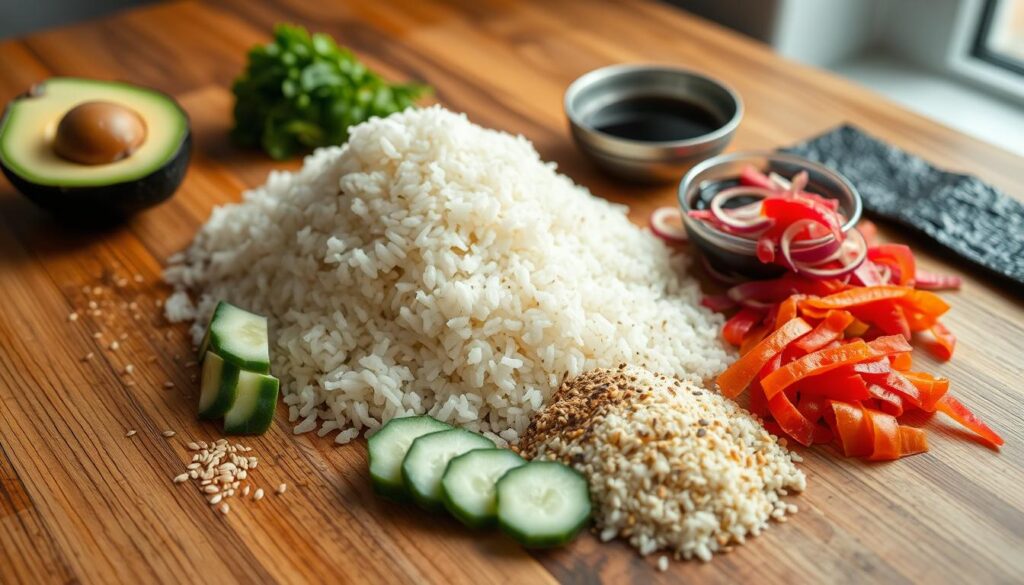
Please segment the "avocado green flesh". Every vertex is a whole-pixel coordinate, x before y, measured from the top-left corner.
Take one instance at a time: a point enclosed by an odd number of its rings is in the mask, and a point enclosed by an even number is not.
[[[51,78],[30,93],[11,102],[0,124],[0,162],[11,172],[28,182],[36,185],[69,187],[95,187],[135,181],[148,176],[174,160],[187,138],[188,122],[185,114],[170,97],[155,91],[124,83],[74,78]],[[113,163],[98,165],[83,165],[63,159],[54,152],[52,145],[57,126],[66,112],[80,103],[95,100],[113,102],[134,110],[145,120],[147,135],[141,146],[129,156]]]

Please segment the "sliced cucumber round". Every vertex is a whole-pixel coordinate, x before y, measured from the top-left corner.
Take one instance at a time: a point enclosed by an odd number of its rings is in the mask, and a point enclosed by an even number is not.
[[[402,463],[402,477],[406,488],[415,501],[427,510],[443,510],[441,495],[441,481],[450,460],[473,449],[494,448],[493,442],[481,435],[462,429],[450,429],[423,435],[414,441]]]
[[[451,429],[451,426],[428,416],[412,416],[392,419],[368,440],[369,464],[372,485],[376,492],[393,498],[400,499],[408,495],[402,480],[402,463],[410,447],[417,438],[430,433]]]
[[[236,397],[232,406],[224,415],[224,430],[226,434],[241,435],[262,434],[269,428],[274,418],[279,390],[279,380],[273,376],[242,370],[238,376]]]
[[[582,474],[567,466],[553,461],[533,461],[507,472],[497,483],[497,507],[498,519],[501,529],[522,545],[529,547],[549,547],[560,546],[570,542],[587,523],[592,512],[587,481]]]
[[[216,308],[210,322],[208,333],[210,350],[242,369],[260,373],[268,373],[270,368],[267,318],[234,306],[222,300]]]
[[[238,390],[238,383],[240,371],[238,367],[225,361],[217,355],[211,352],[207,352],[202,368],[201,390],[198,411],[199,418],[206,420],[215,419],[225,415],[235,402]]]
[[[496,482],[509,470],[526,464],[525,460],[511,450],[494,448],[473,450],[454,458],[450,461],[442,478],[442,498],[445,508],[454,516],[466,525],[475,528],[481,528],[495,525],[497,520],[496,489]]]

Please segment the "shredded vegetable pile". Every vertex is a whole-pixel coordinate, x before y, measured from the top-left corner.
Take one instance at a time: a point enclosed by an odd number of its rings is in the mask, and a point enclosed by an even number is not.
[[[917,269],[913,252],[905,245],[875,243],[876,227],[866,220],[844,234],[840,229],[845,221],[834,201],[805,191],[806,173],[800,173],[792,179],[764,175],[750,166],[740,176],[740,185],[715,194],[710,210],[690,213],[725,232],[756,239],[759,260],[784,266],[789,270],[777,279],[731,283],[725,294],[704,296],[703,305],[718,311],[736,310],[723,327],[723,338],[739,348],[740,358],[716,379],[721,392],[732,399],[748,392],[750,410],[765,420],[767,429],[806,445],[836,442],[844,456],[888,461],[928,450],[925,431],[905,423],[909,414],[942,412],[995,448],[1003,444],[1003,439],[949,393],[949,380],[913,370],[911,338],[921,338],[936,358],[951,359],[957,338],[938,320],[950,307],[931,290],[960,288],[959,277],[931,274]],[[686,238],[677,214],[659,209],[652,217],[652,230],[666,239],[677,242]],[[729,209],[722,206],[734,197],[755,195],[758,201]],[[712,269],[712,276],[726,278]]]

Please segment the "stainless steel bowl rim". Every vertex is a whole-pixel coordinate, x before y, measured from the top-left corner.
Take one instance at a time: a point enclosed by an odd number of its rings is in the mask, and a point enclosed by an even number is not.
[[[661,64],[622,64],[603,67],[584,74],[572,82],[565,93],[563,106],[572,124],[577,127],[594,133],[609,141],[628,145],[634,148],[648,146],[660,149],[682,148],[708,145],[731,135],[740,123],[744,112],[744,104],[738,93],[729,85],[709,75],[687,68]],[[583,122],[579,117],[573,102],[580,92],[599,81],[612,77],[646,71],[654,71],[699,78],[724,90],[735,104],[735,112],[727,122],[712,132],[690,139],[670,141],[647,141],[627,139],[605,133]],[[688,153],[683,157],[692,157],[694,153]]]
[[[761,158],[809,168],[823,175],[829,176],[850,192],[853,208],[847,221],[841,228],[843,232],[850,231],[858,222],[862,214],[862,200],[858,191],[846,177],[824,165],[796,155],[769,151],[741,151],[713,156],[695,165],[685,174],[678,187],[677,197],[682,213],[682,218],[687,230],[695,230],[709,240],[725,244],[735,252],[748,253],[756,250],[756,241],[744,238],[708,227],[701,221],[690,218],[688,213],[691,209],[686,195],[690,186],[700,174],[718,165],[753,158]],[[829,236],[804,242],[805,247],[825,242]]]

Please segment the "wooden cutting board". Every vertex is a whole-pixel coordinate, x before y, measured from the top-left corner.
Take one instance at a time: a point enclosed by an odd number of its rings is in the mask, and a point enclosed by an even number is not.
[[[218,438],[218,428],[195,421],[196,370],[183,327],[166,325],[156,303],[168,293],[158,279],[166,257],[186,246],[213,206],[238,200],[242,189],[261,184],[270,168],[287,167],[229,146],[230,82],[241,69],[247,47],[266,40],[274,22],[291,21],[330,33],[389,77],[425,80],[437,88],[436,100],[484,125],[525,134],[551,160],[598,195],[630,204],[639,223],[654,206],[672,203],[675,186],[637,187],[610,181],[590,168],[570,142],[561,108],[562,91],[573,78],[592,68],[619,62],[660,61],[693,67],[722,78],[739,90],[748,108],[732,149],[769,148],[790,144],[848,121],[943,167],[975,173],[1014,196],[1024,196],[1024,160],[912,114],[853,84],[773,56],[764,46],[657,3],[438,1],[347,2],[223,0],[164,4],[0,44],[0,99],[5,101],[50,74],[131,80],[176,95],[191,116],[196,141],[195,160],[177,197],[118,229],[92,234],[61,228],[0,182],[0,582],[473,582],[838,582],[1005,583],[1024,580],[1024,418],[1021,407],[1024,331],[1021,291],[999,285],[927,243],[884,228],[883,235],[915,246],[925,267],[964,276],[963,291],[943,295],[954,307],[945,321],[961,338],[954,360],[941,365],[917,351],[917,363],[952,380],[954,391],[1007,438],[1002,453],[986,449],[942,419],[928,424],[932,452],[895,463],[873,464],[837,458],[829,447],[804,450],[809,490],[797,499],[799,514],[711,564],[677,562],[664,574],[621,542],[602,544],[588,534],[562,550],[529,553],[496,534],[469,532],[452,520],[375,498],[368,485],[363,442],[342,446],[312,434],[294,436],[282,407],[270,433],[245,441],[262,460],[253,481],[268,489],[287,481],[288,493],[255,502],[235,502],[229,515],[214,514],[193,486],[174,486],[170,480],[187,462],[186,441]]]

